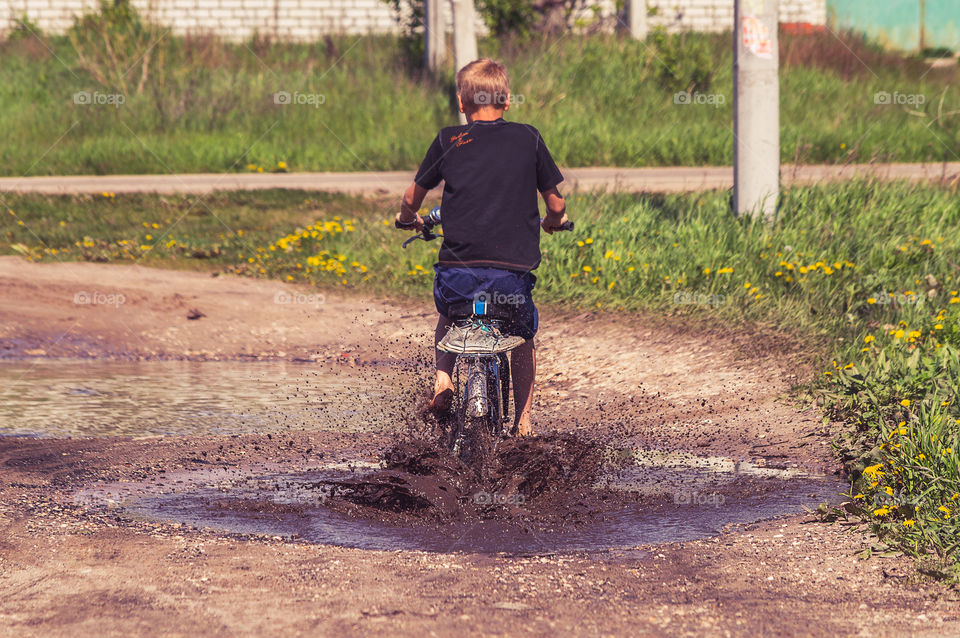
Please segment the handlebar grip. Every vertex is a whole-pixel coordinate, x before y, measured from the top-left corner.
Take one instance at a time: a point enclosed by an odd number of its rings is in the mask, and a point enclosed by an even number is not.
[[[566,231],[572,231],[574,228],[574,222],[568,221],[558,227],[551,227],[551,232]]]

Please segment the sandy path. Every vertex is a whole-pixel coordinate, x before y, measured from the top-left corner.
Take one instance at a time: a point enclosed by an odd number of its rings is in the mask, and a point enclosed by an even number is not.
[[[68,503],[71,491],[96,481],[144,479],[162,468],[191,467],[199,452],[225,445],[224,462],[279,461],[296,470],[308,447],[335,451],[385,445],[378,435],[301,434],[282,446],[259,437],[169,437],[162,439],[0,439],[0,632],[18,635],[238,635],[359,635],[384,631],[399,635],[902,635],[960,635],[957,597],[936,585],[913,583],[911,563],[901,558],[857,560],[866,538],[802,514],[727,532],[713,539],[647,548],[648,553],[517,558],[464,554],[442,555],[406,551],[376,552],[268,540],[250,541],[162,526],[131,528],[104,516],[91,518]],[[0,352],[5,356],[183,357],[202,359],[281,358],[408,361],[422,354],[432,309],[428,306],[328,295],[317,305],[273,303],[277,294],[312,293],[275,282],[124,266],[84,264],[36,264],[0,257]],[[695,330],[636,316],[567,315],[544,308],[540,347],[542,384],[537,407],[541,428],[617,430],[639,445],[763,459],[769,464],[836,469],[820,418],[776,398],[789,390],[795,359],[764,335]],[[123,304],[75,304],[77,292],[123,295]],[[186,319],[193,308],[206,316]]]
[[[0,177],[0,192],[27,192],[57,194],[115,192],[195,193],[200,194],[221,190],[254,190],[278,188],[328,191],[362,194],[381,194],[400,193],[412,182],[414,171],[371,171],[344,173],[287,173],[265,174],[246,173],[143,175]],[[733,184],[733,167],[709,166],[705,167],[652,167],[648,168],[604,167],[564,168],[565,187],[583,190],[598,189],[655,192],[678,192],[731,188]],[[846,180],[856,176],[883,179],[902,179],[914,181],[956,180],[960,174],[960,162],[921,164],[917,163],[781,166],[781,175],[785,185],[801,185]]]
[[[431,356],[428,345],[435,316],[431,300],[416,304],[325,294],[272,281],[126,266],[80,263],[35,264],[10,257],[0,258],[0,356],[70,356],[132,358],[355,360],[407,361]],[[590,428],[598,421],[597,401],[608,403],[612,414],[629,404],[633,432],[652,445],[715,450],[726,454],[784,459],[821,468],[832,464],[825,437],[813,437],[822,430],[818,416],[777,400],[796,379],[778,360],[784,352],[769,348],[775,340],[741,331],[706,334],[636,315],[598,316],[590,313],[568,316],[544,307],[539,343],[541,383],[537,411],[581,416],[567,425]],[[200,319],[187,319],[193,309],[205,314]]]

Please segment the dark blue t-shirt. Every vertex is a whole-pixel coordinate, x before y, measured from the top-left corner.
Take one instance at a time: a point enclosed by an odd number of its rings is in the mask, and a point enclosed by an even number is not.
[[[441,180],[445,181],[441,205],[444,240],[438,255],[439,265],[496,268],[524,272],[534,270],[540,264],[538,192],[549,190],[564,180],[537,129],[529,125],[501,120],[479,121],[442,129],[431,145],[414,180],[417,184],[429,190],[437,186]]]

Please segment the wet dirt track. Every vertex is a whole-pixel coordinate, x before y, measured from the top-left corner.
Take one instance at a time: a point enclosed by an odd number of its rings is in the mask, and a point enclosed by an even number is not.
[[[529,556],[410,550],[369,550],[312,544],[305,540],[188,529],[182,522],[122,516],[107,506],[89,509],[73,498],[82,489],[117,483],[157,482],[179,472],[309,472],[322,452],[324,462],[375,463],[397,438],[393,431],[337,432],[331,423],[289,430],[281,437],[255,434],[83,439],[0,437],[0,632],[21,635],[239,634],[356,635],[385,631],[401,635],[501,634],[570,635],[957,635],[957,601],[934,585],[913,583],[911,565],[902,559],[857,560],[864,537],[800,514],[733,528],[701,540],[602,551],[542,552]],[[636,318],[565,317],[546,311],[541,346],[541,384],[536,408],[540,430],[617,442],[618,446],[746,460],[765,466],[828,474],[834,470],[827,431],[816,416],[775,399],[790,388],[790,353],[757,335],[681,331]],[[417,364],[416,353],[426,334],[428,314],[420,309],[354,299],[336,299],[337,322],[258,305],[255,295],[271,296],[280,284],[107,266],[80,267],[85,282],[139,294],[136,306],[112,313],[72,305],[72,267],[21,265],[15,285],[3,276],[10,262],[0,265],[2,340],[10,357],[29,349],[57,355],[62,343],[85,344],[84,356],[233,359],[255,356],[270,359],[310,358],[362,371],[365,361],[402,360]],[[174,293],[201,307],[207,318],[189,323],[169,300]],[[243,333],[260,326],[273,327],[271,344],[252,343]],[[31,285],[38,291],[27,304],[9,303]],[[69,326],[71,338],[56,341]],[[145,276],[154,284],[140,289]]]

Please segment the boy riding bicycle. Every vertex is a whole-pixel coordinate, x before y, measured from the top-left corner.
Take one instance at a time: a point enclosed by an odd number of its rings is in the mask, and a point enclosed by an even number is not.
[[[456,80],[459,109],[466,115],[467,125],[442,128],[431,145],[411,186],[405,191],[397,223],[420,231],[424,223],[417,213],[427,192],[443,181],[442,211],[444,238],[435,267],[434,298],[439,315],[434,342],[439,343],[451,326],[451,310],[481,298],[510,307],[509,332],[523,338],[525,342],[510,353],[515,407],[514,425],[518,436],[532,436],[531,411],[536,365],[533,340],[538,328],[538,313],[531,297],[536,278],[532,271],[540,264],[539,230],[552,234],[567,222],[564,200],[556,188],[563,178],[538,131],[530,125],[504,121],[503,114],[510,106],[509,79],[504,65],[485,58],[471,62],[457,73]],[[454,354],[436,350],[436,382],[430,408],[438,413],[448,411],[452,402]],[[537,200],[537,191],[544,198],[547,213],[541,222]]]

